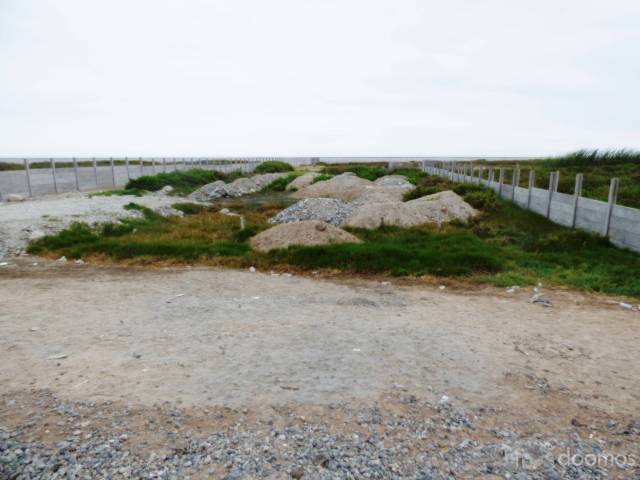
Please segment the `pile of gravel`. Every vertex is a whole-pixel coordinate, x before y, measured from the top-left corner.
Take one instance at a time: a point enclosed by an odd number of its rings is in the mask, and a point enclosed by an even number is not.
[[[340,243],[360,243],[361,241],[353,235],[339,228],[321,221],[312,220],[281,224],[264,231],[255,236],[251,240],[251,246],[254,250],[264,252],[276,249],[282,249],[287,248],[292,245],[322,245]]]
[[[249,194],[258,192],[276,180],[289,174],[290,173],[271,173],[247,177],[239,178],[229,183],[219,180],[206,185],[191,193],[187,198],[198,201],[209,201],[224,197],[238,197]]]
[[[340,225],[353,208],[350,204],[337,199],[329,198],[309,198],[300,201],[282,211],[275,216],[268,220],[270,224],[278,224],[310,220],[318,220],[326,222],[336,226]]]

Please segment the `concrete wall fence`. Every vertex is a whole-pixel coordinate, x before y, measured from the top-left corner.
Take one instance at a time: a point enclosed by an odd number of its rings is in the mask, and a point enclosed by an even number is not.
[[[504,182],[504,168],[478,167],[470,163],[460,164],[453,162],[443,162],[423,161],[422,165],[424,173],[445,177],[455,182],[476,183],[492,189],[501,197],[512,201],[521,207],[540,214],[561,225],[580,229],[608,237],[614,245],[640,252],[640,209],[616,205],[618,186],[618,178],[611,179],[608,202],[581,197],[583,174],[577,174],[575,182],[574,195],[558,192],[558,172],[551,173],[548,189],[535,188],[535,171],[529,171],[528,188],[519,187],[520,169],[516,166],[510,185]]]
[[[51,194],[78,191],[91,191],[125,186],[129,180],[145,175],[152,175],[164,172],[182,171],[198,168],[227,173],[238,170],[247,173],[254,171],[257,166],[269,158],[237,158],[227,159],[189,158],[138,158],[133,159],[127,158],[89,158],[23,159],[21,163],[23,169],[0,171],[0,202],[10,194],[17,194],[29,197]],[[35,161],[39,164],[38,168],[30,167]],[[43,163],[48,164],[48,168],[41,168]]]

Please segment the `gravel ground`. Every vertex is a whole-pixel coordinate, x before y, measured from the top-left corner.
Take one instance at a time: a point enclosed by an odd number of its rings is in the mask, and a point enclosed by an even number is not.
[[[112,269],[63,264],[25,257],[0,268],[0,472],[0,478],[448,478],[639,478],[640,440],[640,378],[633,373],[640,363],[638,313],[587,295],[560,291],[545,291],[555,306],[547,308],[529,302],[531,291],[457,290],[420,284],[402,286],[380,280],[320,280],[289,275],[209,269]]]
[[[122,208],[127,204],[133,202],[152,209],[163,215],[182,214],[170,206],[179,201],[179,198],[158,194],[150,194],[142,197],[128,196],[94,196],[84,193],[68,193],[39,197],[16,203],[0,203],[0,258],[20,254],[26,247],[29,241],[45,235],[59,232],[75,222],[94,223],[113,222],[125,217],[136,217],[142,214],[138,211],[129,211]]]

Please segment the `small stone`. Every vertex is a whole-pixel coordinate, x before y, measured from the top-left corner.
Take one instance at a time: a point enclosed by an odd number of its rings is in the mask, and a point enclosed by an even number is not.
[[[294,479],[301,479],[304,475],[304,469],[301,467],[295,467],[291,472],[291,477]]]

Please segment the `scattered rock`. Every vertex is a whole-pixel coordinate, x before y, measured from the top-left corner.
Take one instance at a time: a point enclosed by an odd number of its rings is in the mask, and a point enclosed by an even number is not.
[[[165,185],[160,191],[161,193],[166,195],[169,194],[173,193],[175,190],[171,185]]]
[[[341,243],[359,243],[360,241],[357,237],[339,228],[329,224],[315,220],[309,220],[278,225],[260,233],[251,239],[251,245],[255,250],[264,252],[281,248],[286,248],[292,245],[319,245]],[[324,226],[324,230],[318,229]]]

